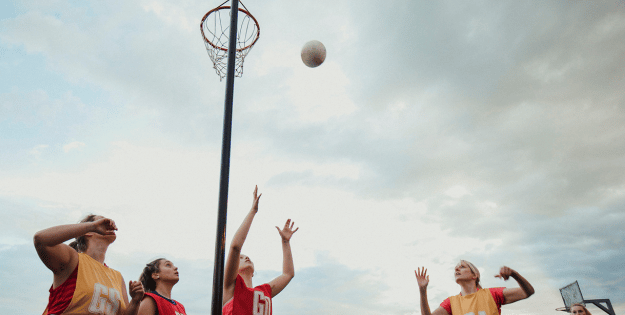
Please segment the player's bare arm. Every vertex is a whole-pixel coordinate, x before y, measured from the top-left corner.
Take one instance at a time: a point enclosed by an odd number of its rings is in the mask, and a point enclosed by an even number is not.
[[[247,215],[233,237],[230,247],[225,266],[224,276],[223,297],[222,306],[233,297],[235,285],[239,267],[239,261],[242,248],[252,223],[255,215],[258,211],[259,200],[262,194],[258,194],[258,187],[256,186],[253,193],[253,203],[251,208]]]
[[[449,315],[445,309],[439,306],[434,312],[431,312],[427,298],[427,287],[429,283],[429,275],[427,275],[427,270],[424,266],[415,271],[415,275],[418,283],[420,295],[420,307],[422,315]]]
[[[54,275],[54,283],[55,287],[61,284],[66,280],[76,267],[78,263],[78,252],[62,242],[90,233],[97,233],[103,235],[112,235],[117,228],[113,220],[106,218],[101,218],[92,222],[88,222],[55,226],[39,231],[34,235],[33,240],[35,248],[41,260]]]
[[[290,244],[290,240],[292,236],[299,228],[293,229],[295,223],[288,219],[285,224],[282,230],[276,226],[276,228],[280,234],[283,253],[283,273],[270,282],[269,283],[271,287],[272,291],[272,297],[274,297],[282,291],[288,284],[294,276],[294,267],[291,249]]]
[[[522,276],[516,271],[506,266],[502,266],[500,270],[499,274],[494,276],[500,278],[507,281],[511,277],[516,280],[520,287],[518,288],[507,288],[503,290],[504,300],[504,304],[509,304],[520,300],[525,299],[534,294],[534,289],[532,285]]]

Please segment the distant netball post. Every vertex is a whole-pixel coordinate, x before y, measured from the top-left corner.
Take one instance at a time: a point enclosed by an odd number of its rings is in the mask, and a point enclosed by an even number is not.
[[[244,59],[258,39],[260,30],[258,22],[241,2],[244,9],[239,9],[240,0],[233,0],[231,6],[226,6],[227,1],[206,13],[202,19],[200,27],[203,40],[209,57],[213,63],[214,68],[221,80],[226,77],[226,89],[223,132],[218,212],[213,281],[212,308],[211,315],[222,315],[223,282],[224,272],[226,226],[231,140],[233,98],[234,80],[235,76],[241,77],[243,72],[243,65]]]
[[[565,307],[557,308],[556,311],[565,311],[570,313],[571,306],[577,303],[581,304],[585,306],[588,302],[593,304],[608,314],[615,315],[615,312],[609,299],[594,299],[588,300],[584,299],[581,290],[577,281],[576,281],[560,289],[561,294]]]

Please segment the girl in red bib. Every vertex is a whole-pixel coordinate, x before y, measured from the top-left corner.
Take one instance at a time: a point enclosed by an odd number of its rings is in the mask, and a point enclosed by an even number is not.
[[[100,216],[90,215],[77,224],[71,224],[52,227],[38,232],[34,236],[34,245],[41,260],[53,273],[53,282],[50,292],[49,303],[43,315],[75,315],[90,314],[133,315],[137,314],[139,303],[143,295],[143,287],[139,281],[130,281],[129,286],[131,301],[129,302],[124,280],[119,272],[110,268],[104,263],[107,247],[115,241],[117,228],[113,220]],[[73,238],[77,239],[69,245],[62,243]]]
[[[443,301],[437,309],[431,313],[427,299],[427,286],[429,282],[429,277],[425,268],[419,268],[415,272],[420,291],[421,315],[465,315],[469,314],[480,315],[501,315],[501,305],[508,304],[527,298],[533,294],[534,290],[530,283],[517,272],[505,266],[501,268],[499,274],[494,276],[507,280],[511,277],[515,279],[521,288],[497,288],[483,289],[480,284],[480,274],[478,269],[471,263],[462,259],[455,268],[455,277],[456,281],[461,287],[461,291],[459,295],[453,296]]]
[[[283,273],[268,283],[255,287],[251,284],[254,271],[254,265],[248,256],[241,254],[241,250],[253,220],[258,210],[258,204],[261,195],[257,195],[257,186],[253,194],[253,204],[251,209],[241,225],[234,235],[225,266],[222,309],[223,315],[272,315],[272,298],[282,291],[294,276],[294,268],[290,244],[290,239],[297,229],[293,230],[294,223],[288,218],[283,229],[276,227],[281,237],[283,254]]]
[[[153,261],[146,265],[140,277],[140,280],[146,291],[140,305],[138,315],[187,315],[184,306],[178,301],[171,299],[171,292],[173,287],[179,280],[178,268],[170,261],[162,258]]]

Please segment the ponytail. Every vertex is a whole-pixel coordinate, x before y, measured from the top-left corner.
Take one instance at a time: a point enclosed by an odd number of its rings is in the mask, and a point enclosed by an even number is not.
[[[151,292],[155,291],[156,287],[156,281],[152,278],[152,274],[159,272],[159,265],[161,260],[164,260],[164,258],[159,258],[147,264],[144,268],[139,280],[142,284],[146,292]]]

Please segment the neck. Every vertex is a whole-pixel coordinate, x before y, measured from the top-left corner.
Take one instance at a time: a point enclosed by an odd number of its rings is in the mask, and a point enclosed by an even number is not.
[[[171,292],[174,285],[174,284],[162,281],[159,281],[156,286],[155,291],[162,296],[171,300]]]
[[[108,243],[93,241],[91,242],[90,242],[87,249],[84,253],[88,255],[94,259],[102,264],[104,264],[105,256],[109,245]]]
[[[479,290],[477,287],[475,280],[470,280],[472,281],[462,281],[458,283],[461,287],[461,295],[465,296],[466,295],[472,294],[478,291]]]
[[[252,279],[253,273],[249,271],[245,270],[243,270],[238,274],[243,278],[244,282],[248,288],[253,288]]]

